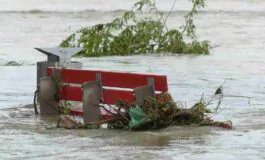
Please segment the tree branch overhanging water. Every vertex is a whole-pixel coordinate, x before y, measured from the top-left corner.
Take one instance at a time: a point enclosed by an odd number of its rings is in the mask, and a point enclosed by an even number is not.
[[[164,53],[187,54],[209,54],[211,47],[208,41],[198,41],[195,30],[196,28],[193,20],[199,9],[206,6],[205,0],[192,0],[192,8],[185,17],[185,23],[182,27],[181,31],[177,29],[168,29],[165,23],[172,12],[177,0],[175,0],[168,14],[164,17],[161,11],[159,11],[154,0],[140,0],[134,4],[132,10],[126,12],[121,16],[106,24],[97,24],[91,27],[83,28],[69,36],[69,37],[60,44],[61,47],[83,47],[84,51],[79,53],[80,56],[99,56],[122,55],[142,54],[151,53]],[[156,18],[144,15],[144,11],[147,11],[148,13],[155,12]],[[185,42],[184,39],[185,35],[191,42]]]

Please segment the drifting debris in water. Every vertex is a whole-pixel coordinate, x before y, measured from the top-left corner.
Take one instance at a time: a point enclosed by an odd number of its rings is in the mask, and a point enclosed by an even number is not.
[[[192,125],[203,126],[212,126],[221,127],[229,129],[233,128],[232,127],[232,121],[224,122],[218,122],[211,119],[208,115],[214,113],[206,107],[211,104],[214,100],[218,99],[217,106],[215,112],[217,112],[222,100],[223,95],[221,91],[219,94],[215,94],[207,103],[202,99],[191,107],[192,108],[187,109],[181,104],[175,103],[169,93],[164,93],[160,95],[158,99],[152,98],[148,98],[144,101],[143,105],[129,104],[120,100],[115,107],[110,106],[110,109],[108,109],[102,105],[96,106],[102,108],[107,111],[111,115],[109,119],[89,124],[82,124],[78,122],[72,117],[68,115],[61,116],[58,125],[58,127],[66,128],[70,129],[83,128],[95,129],[100,127],[101,124],[107,124],[109,129],[115,129],[138,130],[153,130],[160,129],[172,126]]]
[[[22,66],[23,64],[23,62],[10,61],[6,63],[5,62],[4,66]]]

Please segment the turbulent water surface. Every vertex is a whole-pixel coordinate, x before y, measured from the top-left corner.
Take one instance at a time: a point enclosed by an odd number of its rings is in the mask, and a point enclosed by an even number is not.
[[[126,132],[103,130],[65,130],[61,129],[47,130],[39,123],[43,121],[47,125],[53,125],[47,120],[43,120],[33,115],[33,108],[24,105],[32,103],[33,95],[36,85],[36,62],[47,58],[32,48],[37,47],[53,47],[58,45],[63,38],[82,27],[105,22],[120,14],[125,10],[129,10],[134,1],[128,0],[41,0],[0,0],[0,98],[0,159],[152,159],[234,159],[265,159],[265,84],[264,80],[265,70],[264,64],[265,58],[264,52],[265,36],[265,2],[261,0],[208,0],[208,6],[197,17],[196,22],[200,39],[206,39],[219,46],[211,51],[211,56],[158,56],[152,55],[140,56],[89,58],[75,59],[83,63],[84,68],[134,72],[167,74],[170,92],[176,101],[186,101],[188,106],[200,99],[202,92],[206,96],[211,95],[219,85],[225,81],[224,90],[225,97],[221,106],[221,112],[213,118],[220,120],[233,120],[234,130],[225,130],[218,128],[173,127],[155,132]],[[189,0],[179,0],[168,20],[168,26],[173,27],[179,27],[183,22],[183,16],[190,7]],[[157,1],[159,9],[167,12],[171,7],[173,0]],[[5,65],[10,61],[14,61],[24,65]]]

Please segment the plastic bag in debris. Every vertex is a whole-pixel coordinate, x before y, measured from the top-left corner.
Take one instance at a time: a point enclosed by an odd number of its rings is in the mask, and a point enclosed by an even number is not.
[[[141,125],[145,124],[151,121],[151,120],[143,111],[139,106],[137,106],[133,108],[130,108],[129,113],[128,111],[131,121],[129,123],[129,128],[132,129],[136,129],[140,127],[141,127]]]

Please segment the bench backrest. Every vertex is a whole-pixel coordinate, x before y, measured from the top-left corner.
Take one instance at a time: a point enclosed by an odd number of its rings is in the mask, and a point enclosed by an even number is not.
[[[56,71],[56,75],[59,76],[60,83],[65,83],[70,84],[63,87],[60,92],[60,96],[61,100],[82,101],[83,95],[81,85],[86,82],[95,81],[97,80],[97,75],[100,75],[100,78],[102,86],[102,92],[105,105],[106,104],[115,104],[119,100],[124,100],[130,103],[134,101],[133,89],[139,87],[148,85],[148,79],[152,78],[154,82],[154,90],[160,92],[167,92],[168,90],[167,77],[164,75],[142,74],[134,73],[112,72],[109,71],[91,70],[63,69],[58,69],[57,67]],[[47,73],[48,76],[52,76],[53,68],[48,68]]]

